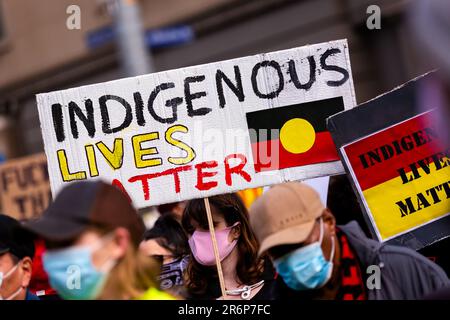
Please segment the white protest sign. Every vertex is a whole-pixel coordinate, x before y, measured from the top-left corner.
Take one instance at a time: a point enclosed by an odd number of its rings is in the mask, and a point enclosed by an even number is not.
[[[126,191],[138,208],[158,204],[208,196],[289,181],[336,174],[344,172],[330,135],[326,130],[325,119],[332,114],[355,106],[355,97],[346,39],[325,43],[146,75],[36,95],[53,195],[70,182],[87,179],[101,179],[119,186]]]
[[[325,206],[327,205],[327,201],[329,185],[330,178],[331,177],[327,176],[325,177],[321,177],[307,180],[303,181],[302,182],[308,185],[318,192],[319,195],[322,202]]]

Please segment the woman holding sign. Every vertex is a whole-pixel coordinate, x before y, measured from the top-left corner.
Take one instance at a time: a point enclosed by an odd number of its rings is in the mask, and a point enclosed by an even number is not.
[[[275,273],[269,258],[258,258],[257,254],[259,245],[249,225],[248,212],[241,200],[236,194],[224,194],[209,198],[216,237],[226,291],[226,299],[248,300],[253,299],[276,299],[278,290],[275,280]],[[191,251],[191,258],[187,270],[186,286],[192,299],[222,299],[212,241],[210,235],[205,207],[203,199],[196,199],[188,202],[182,220],[183,226],[189,236],[189,244]]]

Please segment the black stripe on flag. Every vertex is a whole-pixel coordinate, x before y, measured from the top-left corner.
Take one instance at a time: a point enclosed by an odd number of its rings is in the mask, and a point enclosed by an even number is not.
[[[306,120],[311,123],[317,133],[318,132],[327,131],[326,126],[326,118],[334,114],[344,110],[344,104],[342,96],[328,99],[319,100],[280,107],[250,112],[246,114],[248,127],[250,129],[255,129],[258,133],[258,129],[281,129],[284,124],[289,120],[295,118],[301,118]],[[270,138],[270,131],[267,135],[263,135],[257,140],[262,141]],[[254,135],[251,135],[252,143],[256,142]]]

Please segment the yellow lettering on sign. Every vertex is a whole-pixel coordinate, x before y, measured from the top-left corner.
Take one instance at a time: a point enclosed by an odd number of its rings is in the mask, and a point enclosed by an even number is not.
[[[169,128],[168,128],[165,134],[165,138],[168,143],[186,152],[186,156],[182,157],[168,157],[168,161],[173,164],[178,165],[183,165],[189,163],[194,159],[196,155],[194,151],[190,146],[183,142],[171,136],[176,132],[188,133],[188,127],[181,125],[175,125]]]
[[[65,182],[76,180],[82,180],[86,179],[86,172],[82,171],[71,173],[69,169],[67,158],[65,151],[65,150],[62,149],[57,151],[57,154],[59,166],[62,177]]]
[[[156,158],[144,159],[143,156],[153,155],[157,155],[158,151],[156,147],[142,148],[141,143],[159,139],[159,135],[158,132],[151,132],[151,133],[136,135],[132,137],[132,143],[134,152],[134,156],[136,168],[145,168],[149,167],[158,166],[162,164],[162,158]]]
[[[113,170],[116,170],[121,168],[123,161],[123,139],[117,137],[114,141],[114,145],[112,151],[101,141],[95,144]]]
[[[433,174],[426,175],[422,168],[418,171],[423,175],[420,179],[412,181],[405,185],[399,176],[378,185],[363,191],[364,197],[380,233],[382,240],[387,240],[399,234],[416,228],[426,223],[449,213],[449,201],[447,193],[448,185],[443,185],[448,183],[450,175],[450,165],[437,171],[434,163],[429,165]]]

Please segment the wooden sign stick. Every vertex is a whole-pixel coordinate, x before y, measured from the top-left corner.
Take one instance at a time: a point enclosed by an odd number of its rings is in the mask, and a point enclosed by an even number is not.
[[[210,206],[209,199],[206,197],[204,200],[206,211],[208,222],[210,232],[211,236],[216,263],[219,280],[222,296],[225,300],[226,296],[226,292],[222,269],[219,252],[217,244],[212,216]]]

